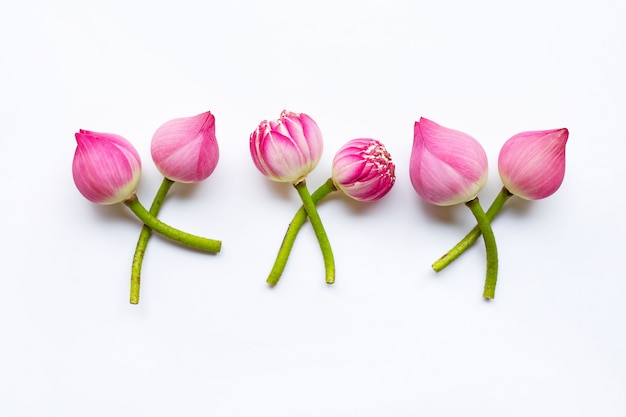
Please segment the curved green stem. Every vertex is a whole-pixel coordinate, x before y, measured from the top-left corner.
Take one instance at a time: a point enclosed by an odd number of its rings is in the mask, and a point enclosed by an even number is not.
[[[476,242],[481,233],[479,226],[477,225],[460,241],[456,245],[440,258],[432,264],[432,268],[438,273],[451,263]],[[503,187],[492,203],[486,213],[487,217],[490,223],[500,211],[505,203],[513,194],[504,187]]]
[[[124,202],[145,224],[156,232],[170,239],[178,242],[187,246],[206,251],[213,252],[220,252],[222,241],[205,238],[190,234],[174,228],[164,223],[148,212],[145,208],[139,201],[136,195],[132,195]]]
[[[311,196],[306,186],[306,181],[302,179],[302,181],[294,185],[300,196],[317,238],[323,255],[326,275],[326,283],[331,284],[335,282],[335,269],[334,258],[330,243],[323,225]]]
[[[279,250],[274,264],[267,279],[267,283],[272,286],[276,285],[283,273],[291,251],[298,233],[301,228],[307,220],[307,213],[303,205],[296,213],[288,227]],[[325,183],[318,188],[311,196],[313,204],[317,204],[332,192],[337,190],[332,179],[328,179]]]
[[[483,239],[485,244],[487,261],[486,276],[483,297],[489,299],[493,299],[495,295],[495,289],[497,280],[498,266],[498,256],[495,238],[490,222],[482,208],[477,198],[475,198],[465,203],[470,209],[476,219],[483,236]]]
[[[130,302],[132,304],[138,304],[139,300],[140,290],[141,272],[142,264],[148,241],[152,233],[152,229],[144,224],[141,230],[132,262],[131,273]],[[166,196],[171,187],[174,183],[174,181],[164,177],[160,187],[156,194],[149,211],[150,214],[156,217],[160,210]]]

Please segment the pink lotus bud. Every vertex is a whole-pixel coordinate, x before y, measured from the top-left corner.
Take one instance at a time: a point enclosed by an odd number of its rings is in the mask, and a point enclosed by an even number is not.
[[[107,133],[100,133],[81,130],[75,135],[78,146],[74,156],[72,168],[74,181],[81,194],[89,200],[98,204],[112,204],[122,202],[135,192],[141,173],[141,163],[139,155],[131,143],[119,135]]]
[[[523,132],[512,136],[503,146],[499,155],[498,166],[501,179],[505,187],[513,194],[528,200],[535,200],[545,198],[555,193],[562,183],[565,171],[565,148],[569,133],[566,128],[551,130]]]
[[[482,188],[486,182],[488,174],[488,165],[486,153],[478,141],[465,133],[444,127],[423,117],[414,125],[414,139],[410,162],[410,176],[413,187],[419,195],[430,203],[441,206],[447,206],[466,202],[472,200]]]
[[[283,110],[279,119],[274,121],[263,120],[259,126],[250,136],[250,149],[252,158],[255,165],[261,172],[271,180],[278,182],[286,182],[297,183],[303,180],[316,166],[321,158],[323,147],[322,135],[320,129],[313,119],[303,113],[296,113]]]
[[[332,165],[332,178],[336,187],[355,200],[367,202],[378,200],[388,193],[395,182],[395,166],[388,151],[382,143],[375,139],[364,138],[350,140],[336,153]]]
[[[211,112],[206,112],[196,116],[174,119],[165,123],[157,129],[153,136],[151,146],[151,153],[154,163],[162,174],[167,178],[174,181],[186,183],[193,183],[202,181],[211,175],[217,165],[219,157],[219,151],[215,133],[215,119]]]

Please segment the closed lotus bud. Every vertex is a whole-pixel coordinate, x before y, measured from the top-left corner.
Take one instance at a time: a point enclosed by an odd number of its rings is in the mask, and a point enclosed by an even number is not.
[[[322,155],[323,143],[321,131],[313,119],[303,113],[296,113],[283,110],[279,119],[273,121],[263,120],[250,137],[250,149],[252,158],[255,165],[263,175],[276,182],[284,182],[297,183],[303,180],[317,165]]]
[[[165,177],[171,180],[184,183],[192,183],[199,182],[209,177],[216,167],[219,159],[219,151],[215,133],[215,119],[211,112],[206,112],[196,116],[174,119],[165,123],[157,129],[153,136],[151,144],[151,155],[156,166]]]
[[[478,141],[468,134],[441,126],[436,123],[422,117],[414,126],[414,139],[412,151],[410,158],[410,177],[413,187],[420,196],[430,203],[441,206],[447,206],[466,202],[472,200],[482,188],[486,182],[488,174],[488,165],[486,153]]]
[[[336,153],[332,165],[332,178],[336,187],[355,200],[367,202],[378,200],[390,191],[395,182],[395,166],[388,151],[382,143],[375,139],[364,138],[350,140]]]
[[[75,134],[77,145],[73,161],[72,169],[74,181],[78,189],[83,196],[94,203],[107,205],[122,202],[134,193],[141,175],[141,161],[138,153],[131,143],[119,135],[108,133],[101,133],[82,130]]]
[[[535,200],[545,198],[556,192],[562,183],[565,171],[565,148],[569,133],[567,128],[550,130],[522,132],[511,137],[503,146],[499,154],[498,167],[501,179],[505,187],[513,194],[528,200]]]

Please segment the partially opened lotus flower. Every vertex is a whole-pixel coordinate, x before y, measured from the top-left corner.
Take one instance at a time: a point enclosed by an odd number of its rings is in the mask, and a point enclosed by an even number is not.
[[[358,201],[371,202],[378,200],[387,194],[395,183],[395,166],[389,153],[384,145],[376,139],[361,138],[351,140],[339,149],[333,160],[331,177],[312,194],[311,198],[314,204],[318,203],[332,192],[339,190],[349,197]],[[296,237],[300,229],[306,221],[307,217],[305,206],[299,209],[290,223],[281,245],[273,267],[267,279],[268,284],[273,285],[277,284],[283,272]]]
[[[263,120],[250,137],[250,151],[254,163],[261,173],[273,181],[296,183],[304,179],[318,164],[323,150],[323,141],[321,132],[315,121],[304,113],[296,113],[283,110],[278,120]]]
[[[219,150],[215,132],[215,116],[209,111],[192,117],[179,118],[168,121],[158,128],[153,136],[151,144],[151,154],[155,164],[164,177],[177,182],[189,183],[199,182],[209,177],[215,169],[219,159]]]
[[[77,144],[72,167],[74,181],[78,189],[83,196],[94,203],[107,205],[121,202],[134,194],[141,175],[141,162],[138,152],[128,140],[116,134],[93,132],[81,129],[75,136]]]
[[[563,128],[559,129],[523,132],[515,135],[505,142],[499,154],[498,167],[501,179],[505,187],[513,194],[528,200],[536,200],[545,198],[556,192],[561,185],[565,174],[565,148],[569,134],[568,129]]]
[[[336,187],[355,200],[366,202],[378,200],[390,191],[395,182],[395,166],[392,161],[389,153],[383,144],[378,140],[366,138],[352,140],[345,144],[335,155],[332,165],[332,177]]]
[[[326,278],[328,284],[334,283],[335,277],[334,257],[329,240],[314,203],[306,185],[306,177],[318,164],[322,154],[323,146],[322,134],[316,122],[306,114],[283,110],[278,120],[263,120],[251,135],[249,143],[252,160],[259,171],[272,181],[292,183],[298,192],[303,203],[316,235],[324,258]]]
[[[478,141],[466,133],[444,127],[422,117],[414,126],[414,139],[410,162],[410,178],[413,186],[417,193],[428,202],[436,205],[445,206],[464,203],[474,198],[483,187],[486,182],[488,173],[488,165],[486,153]]]

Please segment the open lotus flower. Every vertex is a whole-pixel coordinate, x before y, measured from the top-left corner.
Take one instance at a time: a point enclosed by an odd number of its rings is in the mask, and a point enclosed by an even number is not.
[[[74,182],[81,194],[90,201],[99,204],[107,205],[121,202],[134,194],[141,175],[141,161],[138,153],[131,143],[121,136],[110,133],[102,133],[80,130],[75,136],[77,143],[72,168]]]
[[[296,113],[283,110],[278,120],[263,120],[250,137],[250,151],[254,163],[261,173],[273,181],[296,183],[304,179],[317,165],[321,157],[323,149],[323,141],[321,132],[315,121],[304,113]]]
[[[215,133],[215,118],[210,111],[191,117],[179,118],[168,121],[158,128],[153,136],[151,144],[151,154],[155,164],[164,177],[174,181],[185,183],[192,183],[199,182],[209,177],[216,167],[219,159],[219,151]]]
[[[513,194],[528,200],[536,200],[548,197],[558,190],[562,183],[565,172],[565,148],[569,134],[568,128],[523,132],[515,135],[505,142],[499,154],[498,167],[501,179],[505,187]]]
[[[488,173],[488,165],[486,153],[478,141],[468,134],[441,126],[436,123],[422,117],[414,126],[414,139],[412,151],[410,158],[410,178],[413,186],[417,193],[428,202],[436,205],[445,206],[464,203],[474,198],[483,187],[486,182]]]
[[[335,155],[332,165],[332,178],[336,187],[350,197],[359,201],[368,202],[380,199],[390,191],[395,182],[395,166],[388,151],[380,141],[367,138],[349,140]]]

